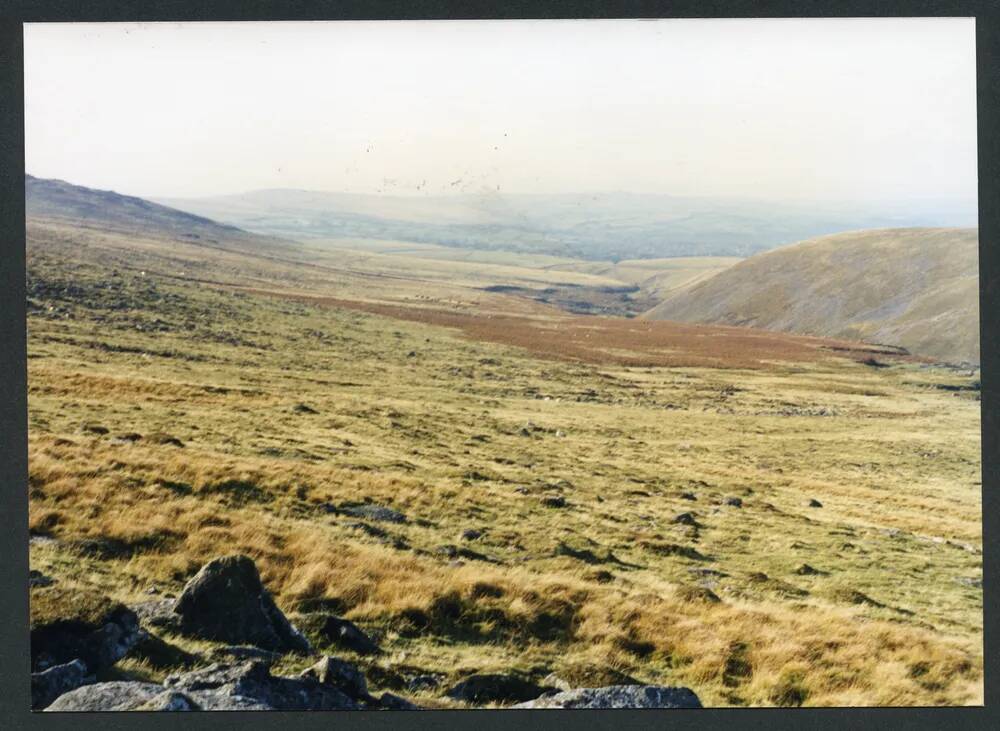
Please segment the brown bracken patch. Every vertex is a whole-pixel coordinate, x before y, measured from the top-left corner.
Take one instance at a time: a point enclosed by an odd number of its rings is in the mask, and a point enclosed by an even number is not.
[[[855,342],[780,333],[750,328],[609,317],[572,315],[561,313],[537,317],[515,316],[351,300],[250,289],[252,293],[339,308],[359,310],[393,318],[458,329],[469,339],[503,344],[527,349],[539,357],[604,365],[644,367],[772,368],[781,362],[811,362],[840,357],[862,362],[876,351],[885,360],[923,360],[912,356],[885,352],[884,348]]]

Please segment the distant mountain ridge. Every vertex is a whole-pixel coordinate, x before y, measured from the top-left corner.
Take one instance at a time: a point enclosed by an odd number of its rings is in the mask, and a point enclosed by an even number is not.
[[[353,194],[287,189],[269,189],[234,195],[203,198],[160,198],[161,203],[260,233],[296,239],[347,238],[389,239],[476,249],[508,251],[607,261],[685,256],[746,256],[806,238],[841,231],[891,226],[974,225],[975,211],[944,203],[919,207],[897,205],[880,209],[846,205],[782,204],[748,200],[679,197],[663,195],[623,193],[536,195],[490,193],[443,196],[402,196]]]
[[[753,256],[713,276],[667,297],[643,317],[684,322],[738,325],[805,334],[854,339],[903,347],[914,353],[952,362],[980,362],[979,321],[978,228],[908,228],[862,231],[826,236]]]
[[[229,246],[249,250],[258,250],[294,246],[293,242],[285,242],[273,237],[248,232],[230,224],[222,224],[205,217],[172,208],[137,197],[76,185],[60,180],[38,178],[26,174],[25,179],[26,215],[31,218],[70,223],[74,225],[93,225],[106,229],[172,236],[194,243],[219,247]]]

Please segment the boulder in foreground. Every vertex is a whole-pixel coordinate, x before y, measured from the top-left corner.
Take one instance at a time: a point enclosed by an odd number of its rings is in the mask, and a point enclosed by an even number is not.
[[[286,618],[262,584],[257,568],[250,558],[239,554],[215,559],[207,564],[187,583],[173,610],[178,619],[179,630],[185,634],[205,639],[236,644],[249,644],[267,650],[278,652],[293,651],[307,653],[311,651],[308,641]]]
[[[549,695],[516,705],[514,708],[592,709],[685,708],[702,708],[700,701],[694,692],[687,688],[675,687],[624,685],[599,688],[582,688]]]

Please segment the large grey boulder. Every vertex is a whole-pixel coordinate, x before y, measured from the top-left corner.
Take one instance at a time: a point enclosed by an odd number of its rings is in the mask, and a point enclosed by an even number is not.
[[[665,708],[701,708],[702,706],[696,694],[688,688],[655,686],[622,685],[599,688],[582,688],[545,696],[513,706],[514,708],[605,709]]]
[[[66,664],[54,666],[44,671],[31,674],[31,706],[33,710],[45,708],[60,696],[89,682],[93,682],[93,678],[89,675],[85,664],[78,659]]]
[[[207,564],[188,582],[173,608],[180,632],[199,638],[236,644],[250,644],[260,648],[277,652],[294,651],[308,653],[311,649],[308,641],[286,618],[263,585],[254,562],[246,556],[234,555],[215,559]]]
[[[132,710],[152,700],[165,690],[158,684],[128,681],[113,681],[82,686],[60,696],[44,710],[49,711],[123,711]]]

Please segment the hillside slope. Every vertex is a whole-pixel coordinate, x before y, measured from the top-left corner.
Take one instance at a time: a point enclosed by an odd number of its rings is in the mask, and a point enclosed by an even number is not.
[[[284,250],[300,247],[292,242],[248,232],[231,225],[221,224],[209,219],[132,196],[75,185],[61,180],[43,179],[25,175],[26,216],[32,220],[41,220],[120,232],[171,237],[197,245],[218,248],[243,250],[256,253],[271,250]]]
[[[752,257],[665,300],[643,316],[653,319],[737,325],[823,336],[857,339],[904,347],[909,351],[951,362],[979,362],[978,263],[978,229],[916,228],[859,231],[821,237]]]

